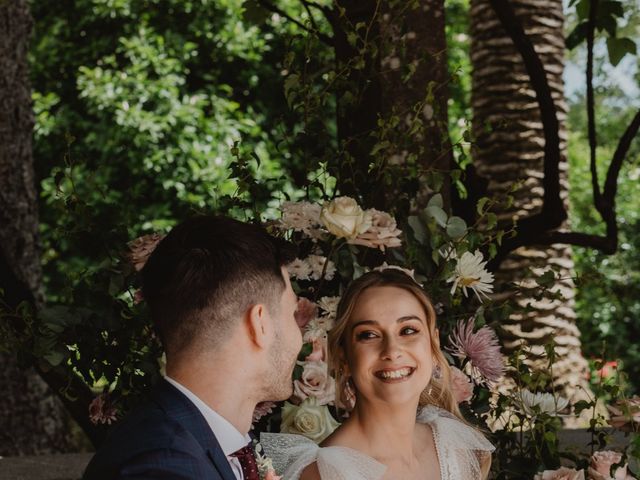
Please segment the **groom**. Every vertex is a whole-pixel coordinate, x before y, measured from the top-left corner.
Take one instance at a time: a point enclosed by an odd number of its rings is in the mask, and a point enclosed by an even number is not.
[[[297,302],[284,265],[293,259],[292,247],[284,241],[269,236],[262,228],[223,217],[199,216],[178,225],[157,246],[142,271],[142,292],[166,352],[166,378],[162,380],[148,403],[132,413],[118,424],[93,458],[84,474],[84,480],[111,479],[167,479],[254,480],[257,476],[248,433],[256,403],[267,400],[284,400],[292,394],[291,374],[302,343],[301,335],[294,318]]]

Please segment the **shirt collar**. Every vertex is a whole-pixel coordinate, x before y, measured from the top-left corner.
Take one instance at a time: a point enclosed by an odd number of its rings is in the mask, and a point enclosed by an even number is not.
[[[196,407],[201,412],[219,443],[226,457],[227,456],[246,446],[251,441],[251,437],[247,434],[243,434],[236,429],[229,421],[216,412],[186,387],[166,375],[165,379],[187,397]]]

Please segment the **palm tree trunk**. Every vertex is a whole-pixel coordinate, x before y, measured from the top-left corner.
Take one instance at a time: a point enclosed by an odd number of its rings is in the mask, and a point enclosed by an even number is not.
[[[515,193],[515,201],[511,210],[502,212],[499,217],[504,223],[539,212],[542,205],[543,185],[544,136],[538,103],[520,55],[502,27],[488,0],[471,0],[471,20],[472,98],[474,133],[476,144],[473,154],[478,173],[489,180],[489,194],[504,194],[517,182],[524,183]],[[583,388],[589,391],[587,379],[588,365],[582,356],[574,306],[573,260],[571,248],[563,245],[521,247],[507,257],[496,274],[497,283],[505,286],[509,282],[531,284],[530,268],[537,276],[552,266],[562,278],[551,290],[561,294],[561,299],[549,292],[542,299],[522,298],[518,300],[519,308],[502,327],[502,338],[506,352],[511,352],[523,343],[531,348],[530,361],[540,367],[544,365],[544,345],[555,341],[557,361],[553,368],[556,388],[571,400],[584,398]],[[513,0],[512,5],[544,66],[557,111],[561,156],[560,163],[562,198],[567,203],[566,120],[567,108],[563,93],[564,44],[562,0]]]

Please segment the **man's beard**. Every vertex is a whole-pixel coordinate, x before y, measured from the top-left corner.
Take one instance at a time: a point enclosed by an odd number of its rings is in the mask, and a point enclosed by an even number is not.
[[[266,392],[268,396],[265,400],[279,401],[288,399],[293,394],[293,381],[292,376],[293,370],[296,364],[297,355],[294,356],[293,360],[290,360],[291,356],[290,352],[287,352],[286,345],[282,340],[280,332],[276,332],[276,338],[270,355],[271,359],[269,371],[265,378],[269,380],[266,388]]]

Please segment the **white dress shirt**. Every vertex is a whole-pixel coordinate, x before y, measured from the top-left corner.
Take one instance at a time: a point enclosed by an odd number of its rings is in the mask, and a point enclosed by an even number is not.
[[[248,434],[243,434],[236,429],[231,423],[211,408],[187,388],[168,376],[164,376],[166,380],[186,396],[196,407],[202,414],[207,422],[220,445],[232,469],[235,476],[238,480],[244,480],[244,478],[239,460],[235,457],[229,456],[234,452],[244,447],[253,440]]]

